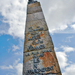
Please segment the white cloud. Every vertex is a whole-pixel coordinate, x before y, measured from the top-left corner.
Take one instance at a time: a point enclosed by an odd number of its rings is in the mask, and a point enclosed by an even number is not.
[[[71,42],[71,39],[75,38],[73,37],[75,36],[70,36],[66,38],[67,39],[63,41],[64,43],[64,41],[67,42]]]
[[[63,52],[56,52],[57,57],[59,62],[60,68],[64,69],[68,64],[67,62],[68,58],[67,60],[67,55]]]
[[[17,52],[13,54],[17,55],[21,55],[22,57],[22,52]]]
[[[15,67],[17,71],[17,75],[22,75],[22,70],[23,66],[22,63],[18,63]]]
[[[54,33],[52,32],[56,33],[65,32],[64,33],[68,32],[66,33],[74,33],[75,31],[70,28],[72,30],[68,30],[64,32],[65,29],[67,29],[68,25],[69,25],[73,22],[75,22],[75,12],[74,14],[75,10],[74,11],[75,7],[75,3],[74,5],[75,1],[75,0],[68,0],[70,1],[66,0],[45,0],[47,1],[43,0],[37,0],[40,1],[45,15],[48,26],[51,33]]]
[[[75,48],[67,46],[61,46],[61,47],[64,51],[65,52],[70,52],[75,51]]]
[[[66,25],[61,25],[56,28],[50,29],[48,30],[52,33],[58,33],[59,33],[66,29],[68,26]],[[59,31],[60,32],[58,32],[58,31]]]
[[[16,70],[17,75],[22,75],[23,64],[18,62],[21,60],[19,58],[17,61],[16,59],[14,63],[13,64],[14,70]]]
[[[17,63],[18,65],[18,62],[21,60],[18,58],[19,59],[14,61],[16,62],[13,63],[14,67]]]
[[[71,26],[75,31],[75,24]]]
[[[9,69],[13,69],[13,66],[9,65],[10,66],[0,66],[0,69],[9,70]]]
[[[0,26],[1,28],[0,29],[4,26],[4,28],[5,29],[1,30],[0,31],[1,35],[3,33],[11,35],[14,37],[16,36],[22,38],[20,39],[24,38],[24,33],[25,25],[26,11],[27,0],[10,0],[12,1],[8,0],[0,0],[0,12],[1,14],[4,18],[3,22],[4,22],[5,24],[6,22],[8,27],[6,32],[5,27],[5,26],[6,25]],[[8,26],[8,24],[9,24],[9,25]]]
[[[19,58],[17,61],[16,59],[14,63],[13,64],[14,68],[16,71],[17,75],[22,75],[23,64],[18,62],[21,60]]]
[[[75,64],[72,64],[66,68],[64,73],[62,74],[65,75],[75,75]]]
[[[75,74],[75,64],[72,61],[69,60],[73,58],[68,58],[68,56],[70,57],[70,55],[68,55],[67,53],[75,51],[75,48],[72,47],[69,47],[69,46],[61,46],[60,48],[55,48],[58,49],[58,50],[56,50],[56,55],[57,55],[57,58],[62,72],[62,75],[74,75]],[[71,36],[67,38],[73,38],[73,36]],[[63,51],[60,50],[63,49]],[[59,50],[59,51],[58,51]]]
[[[56,47],[54,47],[54,50],[57,51],[59,49]]]
[[[22,75],[23,64],[18,62],[21,60],[19,58],[18,60],[14,60],[16,61],[12,64],[14,65],[4,66],[0,66],[0,69],[4,70],[8,70],[10,75],[10,72],[12,75]],[[11,72],[13,71],[13,73]],[[16,74],[14,74],[14,73],[15,73]],[[12,71],[11,71],[11,70],[12,70]]]
[[[56,53],[59,63],[60,67],[63,71],[63,74],[61,75],[74,75],[75,71],[75,63],[74,65],[72,61],[69,61],[68,56],[70,55],[67,55],[67,53],[75,51],[75,48],[67,46],[61,46],[61,48],[58,48],[61,49],[62,47],[63,50],[61,53],[60,51],[56,52]]]
[[[9,41],[9,39],[6,40]]]
[[[17,46],[13,45],[12,48],[13,48],[12,51],[15,51],[20,49],[19,46]]]
[[[45,0],[47,1],[43,0],[37,0],[41,2],[41,5],[44,12],[44,16],[45,15],[48,26],[51,33],[72,33],[70,32],[74,33],[75,31],[73,29],[65,31],[68,27],[68,25],[71,25],[71,23],[75,22],[75,12],[74,14],[75,10],[74,11],[75,7],[75,3],[74,5],[75,1],[73,0],[68,0],[70,1],[66,0],[61,0],[63,1],[59,0]],[[24,38],[25,23],[26,19],[25,21],[26,16],[26,12],[27,0],[10,0],[12,1],[8,0],[0,0],[0,12],[3,17],[4,17],[3,20],[4,18],[3,22],[8,24],[4,25],[4,24],[0,26],[0,34],[4,34],[2,33],[12,35],[14,37],[18,37],[22,39]],[[69,26],[71,27],[75,29],[75,28],[74,24],[73,26]]]

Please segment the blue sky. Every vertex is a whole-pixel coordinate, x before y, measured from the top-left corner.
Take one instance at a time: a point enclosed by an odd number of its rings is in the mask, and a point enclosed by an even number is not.
[[[0,0],[0,75],[22,75],[22,69],[23,55],[24,39],[25,24],[26,18],[26,12],[27,4],[27,0]],[[52,38],[55,49],[56,54],[60,65],[61,71],[63,75],[74,75],[75,73],[75,42],[74,43],[75,37],[75,1],[73,0],[42,0],[38,0],[41,4],[41,6],[43,10],[44,15],[49,29],[50,34]]]

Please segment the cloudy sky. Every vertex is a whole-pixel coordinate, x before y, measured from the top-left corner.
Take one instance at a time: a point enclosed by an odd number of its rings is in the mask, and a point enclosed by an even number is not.
[[[24,38],[25,25],[26,17],[27,0],[0,0],[0,75],[22,75],[22,70],[23,54]],[[54,44],[55,50],[60,66],[62,74],[63,75],[75,75],[75,40],[74,42],[75,38],[75,0],[38,0],[41,4],[42,9],[48,26],[50,34],[52,38]]]

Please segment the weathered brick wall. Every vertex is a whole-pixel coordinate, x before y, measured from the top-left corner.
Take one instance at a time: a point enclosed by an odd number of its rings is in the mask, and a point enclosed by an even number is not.
[[[27,18],[26,22],[25,37],[24,50],[24,54],[23,69],[23,75],[61,75],[60,69],[58,63],[54,50],[54,48],[51,37],[50,36],[47,25],[45,21],[45,20],[41,7],[39,2],[35,2],[37,3],[28,4],[27,9]]]

